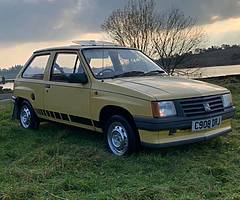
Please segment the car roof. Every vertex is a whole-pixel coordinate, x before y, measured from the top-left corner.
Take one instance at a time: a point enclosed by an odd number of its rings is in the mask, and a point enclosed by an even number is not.
[[[69,45],[71,46],[67,46],[53,47],[47,48],[34,51],[34,53],[37,53],[49,51],[65,50],[75,50],[90,49],[95,49],[100,48],[98,49],[105,48],[109,48],[124,49],[135,49],[133,48],[126,47],[120,46],[113,46],[109,45],[99,46],[87,46],[73,45]]]
[[[88,40],[86,41],[74,41],[75,45],[64,46],[56,47],[47,48],[34,51],[34,53],[39,53],[53,51],[70,50],[77,50],[88,49],[105,48],[128,49],[132,49],[134,48],[130,48],[121,46],[108,42],[100,41]]]

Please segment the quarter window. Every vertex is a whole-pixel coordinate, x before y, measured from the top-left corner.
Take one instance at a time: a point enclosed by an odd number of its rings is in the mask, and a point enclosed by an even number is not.
[[[35,56],[31,62],[23,73],[22,77],[25,78],[34,79],[43,80],[45,68],[46,68],[48,60],[50,55],[42,55],[38,56]]]
[[[79,59],[76,53],[60,53],[58,54],[57,55],[54,64],[53,64],[51,76],[51,81],[62,82],[69,82],[69,77],[71,74],[78,73],[84,73],[82,62]]]

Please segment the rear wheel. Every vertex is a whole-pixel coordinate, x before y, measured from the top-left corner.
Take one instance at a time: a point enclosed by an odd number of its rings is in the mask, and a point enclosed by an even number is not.
[[[20,124],[23,128],[28,129],[37,129],[39,126],[39,120],[34,111],[32,107],[29,102],[25,101],[23,101],[23,103],[21,105],[20,110],[20,114],[19,118],[20,120]]]
[[[131,155],[129,154],[135,153],[137,149],[139,144],[137,134],[133,127],[130,124],[125,118],[121,116],[115,115],[110,118],[107,122],[105,127],[106,141],[108,150],[112,153],[118,156]]]

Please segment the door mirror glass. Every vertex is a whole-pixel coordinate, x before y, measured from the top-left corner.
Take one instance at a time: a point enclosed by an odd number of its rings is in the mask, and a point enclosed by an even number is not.
[[[70,83],[79,83],[86,84],[88,81],[88,79],[85,73],[76,73],[74,74],[70,74],[68,78]]]

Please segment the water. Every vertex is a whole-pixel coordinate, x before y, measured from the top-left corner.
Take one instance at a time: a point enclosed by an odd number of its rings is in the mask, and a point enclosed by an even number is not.
[[[214,77],[230,75],[240,75],[240,65],[231,65],[227,66],[223,66],[209,67],[199,68],[181,69],[180,71],[176,71],[175,75],[178,76],[182,76],[188,78],[201,78]],[[2,87],[5,88],[13,89],[13,83],[6,83],[5,85],[1,85],[0,83],[0,86],[4,86]]]
[[[183,76],[189,78],[199,78],[216,77],[230,75],[240,75],[240,65],[230,65],[228,66],[219,66],[211,67],[197,68],[183,69],[179,71],[175,71],[177,72],[175,74],[178,76]]]

